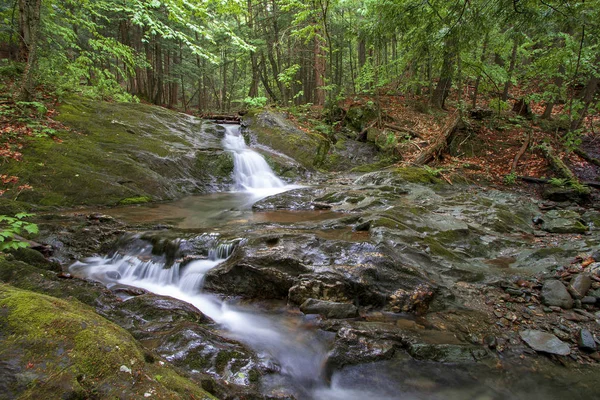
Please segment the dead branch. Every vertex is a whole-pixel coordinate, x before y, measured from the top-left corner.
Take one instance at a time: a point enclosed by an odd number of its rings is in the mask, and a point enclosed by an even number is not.
[[[444,151],[447,146],[449,140],[457,129],[461,120],[459,113],[455,112],[444,127],[442,131],[435,141],[427,148],[419,154],[413,163],[419,166],[424,165],[436,158]]]
[[[511,173],[515,173],[518,163],[520,159],[526,151],[531,141],[531,131],[528,131],[527,136],[525,141],[516,155],[513,161],[511,168]]]

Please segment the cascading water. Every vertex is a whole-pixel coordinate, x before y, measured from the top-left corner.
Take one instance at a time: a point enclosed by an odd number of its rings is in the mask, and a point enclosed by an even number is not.
[[[71,273],[103,282],[109,287],[116,285],[126,285],[142,288],[157,294],[177,298],[193,305],[223,327],[236,339],[246,343],[261,355],[276,362],[280,367],[281,374],[288,377],[300,390],[322,388],[324,384],[319,373],[327,357],[327,349],[324,342],[311,335],[309,340],[298,341],[299,332],[276,319],[236,308],[211,295],[201,292],[203,278],[208,271],[228,258],[239,241],[221,243],[210,249],[208,259],[195,260],[183,265],[177,261],[167,268],[165,257],[151,256],[152,246],[148,243],[129,250],[127,254],[116,254],[109,257],[93,257],[74,263],[70,268]]]
[[[274,194],[285,190],[286,184],[275,175],[265,160],[261,155],[247,147],[245,143],[244,138],[240,133],[240,125],[226,124],[222,126],[226,129],[223,145],[225,149],[233,153],[234,159],[234,177],[236,190],[246,191],[256,193],[261,193],[265,192]]]

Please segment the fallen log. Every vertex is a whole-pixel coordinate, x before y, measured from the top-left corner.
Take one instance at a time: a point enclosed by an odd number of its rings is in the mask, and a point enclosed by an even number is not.
[[[511,174],[515,172],[519,161],[529,146],[531,140],[531,136],[532,136],[530,131],[529,130],[525,141],[516,155],[513,161],[511,168]]]
[[[588,162],[588,163],[593,164],[597,166],[600,166],[600,159],[595,158],[590,156],[585,152],[578,148],[573,151],[578,155],[578,156]]]
[[[412,130],[408,128],[398,126],[390,124],[383,124],[384,128],[387,128],[398,132],[407,133],[413,138],[415,138],[424,139],[422,134],[416,131]]]
[[[579,182],[579,180],[565,163],[555,154],[553,149],[549,145],[544,143],[539,146],[542,153],[549,163],[552,169],[562,178],[564,178],[572,182]]]
[[[527,176],[518,176],[518,180],[519,179],[525,182],[540,184],[548,184],[550,183],[550,179],[543,178],[539,178]],[[600,189],[600,182],[594,181],[582,181],[581,184],[598,189]]]
[[[448,141],[457,129],[461,121],[459,113],[455,112],[444,127],[441,133],[433,143],[418,155],[413,164],[420,166],[424,165],[437,158],[444,151],[448,144]]]

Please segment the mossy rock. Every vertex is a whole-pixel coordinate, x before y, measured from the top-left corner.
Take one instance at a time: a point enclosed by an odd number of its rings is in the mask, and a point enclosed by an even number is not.
[[[123,199],[118,203],[121,205],[129,205],[142,204],[147,203],[151,201],[151,197],[147,196],[134,196],[136,197],[131,197]]]
[[[71,98],[58,107],[59,114],[56,119],[77,131],[62,131],[58,133],[58,140],[42,137],[31,138],[24,144],[22,161],[9,161],[3,167],[4,173],[20,177],[20,182],[31,185],[34,189],[21,192],[19,201],[42,206],[61,207],[79,205],[114,205],[125,199],[148,197],[154,200],[164,200],[177,197],[184,193],[205,191],[201,181],[193,175],[194,158],[190,154],[190,149],[207,150],[222,148],[221,143],[210,123],[158,107],[140,104],[110,103]]]
[[[431,172],[424,168],[414,167],[403,167],[401,168],[397,168],[394,172],[398,175],[404,180],[411,183],[432,184],[437,184],[442,183],[442,180],[436,177],[434,173]]]
[[[3,338],[3,345],[0,351],[0,357],[7,362],[1,365],[0,392],[10,398],[142,398],[146,397],[215,399],[211,395],[177,373],[169,364],[153,362],[155,358],[147,354],[128,332],[98,315],[90,308],[74,300],[68,302],[60,299],[15,288],[8,285],[0,285],[0,307],[3,318],[0,323],[0,334]]]
[[[318,134],[310,132],[304,132],[297,128],[282,115],[268,111],[264,111],[257,114],[248,113],[244,125],[248,126],[250,130],[250,136],[258,142],[286,155],[297,161],[305,168],[309,170],[314,170],[323,166],[326,160],[330,147],[330,142],[324,137]]]
[[[47,259],[38,251],[28,248],[18,248],[20,249],[13,250],[9,252],[15,259],[23,262],[32,266],[42,269],[58,272],[63,271],[59,263],[52,262]]]

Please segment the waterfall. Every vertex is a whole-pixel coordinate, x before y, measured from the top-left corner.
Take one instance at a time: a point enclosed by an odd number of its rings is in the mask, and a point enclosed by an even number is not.
[[[224,148],[232,153],[234,157],[234,171],[235,189],[239,191],[246,191],[255,193],[268,192],[277,193],[285,190],[286,184],[276,176],[265,160],[261,155],[247,147],[243,137],[240,133],[240,129],[239,125],[225,124],[226,133],[223,142]]]
[[[276,318],[235,307],[210,294],[201,291],[205,274],[230,256],[241,240],[237,239],[232,241],[216,241],[208,253],[208,258],[185,263],[175,262],[168,268],[166,264],[166,257],[152,256],[152,246],[148,243],[127,249],[126,253],[103,257],[93,257],[79,261],[70,266],[69,271],[77,276],[90,278],[104,283],[109,287],[120,284],[142,288],[157,294],[176,298],[193,305],[228,331],[230,336],[247,344],[256,351],[277,361],[282,375],[287,376],[302,387],[320,387],[324,385],[319,373],[327,357],[326,344],[312,335],[304,334],[302,330],[294,329]],[[296,340],[305,335],[305,340]]]

